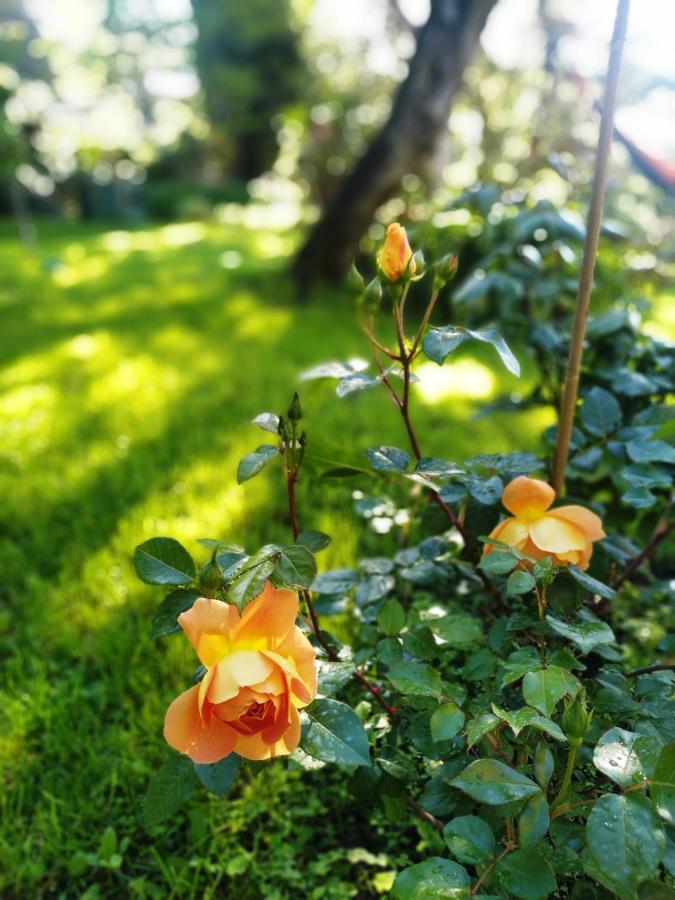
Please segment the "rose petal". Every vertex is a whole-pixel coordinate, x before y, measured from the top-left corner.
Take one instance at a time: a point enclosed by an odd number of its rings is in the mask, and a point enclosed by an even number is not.
[[[586,546],[588,541],[584,534],[573,525],[559,518],[546,515],[530,524],[530,535],[533,542],[539,549],[552,553],[566,553],[573,550],[583,550]]]
[[[215,666],[214,673],[207,695],[210,702],[214,704],[221,703],[234,697],[238,694],[241,687],[247,687],[263,681],[272,673],[274,667],[269,659],[259,652],[250,650],[238,650],[228,655]]]
[[[168,744],[180,752],[187,754],[195,763],[208,764],[221,760],[233,750],[238,736],[230,727],[213,715],[204,720],[199,712],[199,685],[196,685],[177,697],[168,708],[164,724],[164,737]]]
[[[190,640],[202,663],[208,667],[213,666],[226,651],[229,636],[240,620],[236,606],[211,598],[198,598],[190,609],[179,616],[178,621]]]
[[[600,540],[606,536],[602,526],[602,521],[595,513],[583,507],[575,505],[570,505],[549,510],[547,515],[562,519],[570,523],[583,533],[588,540],[593,541]]]
[[[529,528],[527,523],[515,518],[508,518],[496,526],[489,536],[512,547],[520,548],[528,539],[529,535]],[[499,547],[489,544],[485,544],[484,555],[499,549]]]
[[[287,590],[274,588],[271,584],[267,583],[262,593],[253,601],[245,607],[241,621],[236,631],[235,637],[236,643],[259,642],[261,638],[265,640],[266,646],[270,646],[269,642],[283,640],[293,626],[298,614],[298,599],[295,593]]]
[[[523,476],[518,476],[507,485],[502,495],[502,502],[505,508],[521,519],[533,520],[543,515],[550,506],[555,498],[555,491],[545,482]]]

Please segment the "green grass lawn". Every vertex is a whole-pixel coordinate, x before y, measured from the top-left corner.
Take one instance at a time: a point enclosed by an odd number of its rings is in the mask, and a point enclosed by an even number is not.
[[[165,708],[195,670],[192,649],[179,637],[155,641],[148,636],[151,614],[163,594],[136,581],[130,562],[135,545],[153,535],[174,535],[196,553],[199,537],[217,537],[254,547],[289,536],[279,472],[271,471],[240,487],[234,478],[238,458],[269,437],[247,423],[258,411],[284,411],[302,370],[324,360],[367,355],[367,345],[355,325],[350,299],[330,291],[305,306],[298,305],[283,273],[293,239],[272,233],[192,223],[127,231],[51,222],[40,225],[40,253],[23,249],[10,222],[0,225],[3,264],[0,287],[0,659],[0,893],[4,897],[211,897],[348,897],[386,891],[391,872],[419,840],[415,828],[387,824],[355,809],[340,787],[343,775],[326,770],[311,776],[281,764],[238,789],[226,803],[199,792],[183,814],[149,834],[142,825],[141,804],[149,776],[167,754],[161,734]],[[501,371],[491,348],[481,346],[450,368],[426,367],[415,406],[425,452],[459,460],[480,451],[536,448],[548,414],[496,415],[469,423],[481,400],[518,384]],[[341,402],[325,384],[303,387],[310,446],[319,457],[363,460],[362,449],[377,443],[406,444],[388,397],[376,390]],[[319,484],[307,479],[299,488],[302,525],[331,532],[335,541],[321,559],[324,566],[347,564],[357,551],[349,483]]]

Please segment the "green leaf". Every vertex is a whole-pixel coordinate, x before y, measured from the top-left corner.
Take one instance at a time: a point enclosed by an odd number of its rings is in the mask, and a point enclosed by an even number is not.
[[[593,756],[593,762],[597,769],[623,788],[629,787],[648,778],[653,774],[661,748],[661,741],[653,735],[641,735],[615,727],[604,733],[596,744]]]
[[[478,716],[469,722],[467,728],[467,748],[469,749],[488,733],[498,727],[501,721],[499,717],[490,713],[486,713]]]
[[[236,478],[238,485],[252,478],[260,472],[279,452],[278,447],[273,445],[261,445],[252,452],[241,459],[238,466]]]
[[[315,701],[303,711],[308,721],[303,727],[302,748],[311,756],[317,759],[344,765],[369,766],[370,762],[368,738],[360,719],[350,707],[343,703],[330,699],[321,699]]]
[[[568,565],[566,570],[576,582],[593,594],[597,594],[607,599],[613,599],[616,593],[613,589],[587,574],[586,572],[573,565]]]
[[[296,540],[296,544],[304,546],[314,553],[318,552],[325,548],[330,544],[331,538],[326,534],[317,530],[308,530],[300,533]]]
[[[543,840],[548,830],[550,822],[550,816],[548,803],[543,793],[539,793],[530,798],[526,804],[518,820],[518,826],[519,846],[524,848],[535,845]]]
[[[580,684],[577,678],[569,672],[556,666],[551,666],[545,669],[527,673],[523,681],[523,695],[527,704],[534,707],[546,716],[550,717],[559,701],[565,696],[574,697],[579,690]]]
[[[324,696],[330,697],[337,693],[349,682],[353,675],[355,669],[353,662],[348,661],[340,662],[335,662],[324,659],[317,659],[316,663],[318,679],[318,693]]]
[[[454,646],[458,646],[477,642],[483,640],[483,632],[480,620],[464,613],[447,614],[440,618],[427,620],[426,623],[434,632]]]
[[[558,741],[566,741],[565,735],[559,726],[550,719],[540,715],[533,709],[527,707],[523,707],[517,710],[509,711],[501,709],[494,704],[492,705],[493,710],[502,720],[506,721],[513,731],[516,738],[525,727],[532,727],[548,734]]]
[[[434,457],[422,457],[417,463],[414,471],[419,474],[429,476],[441,478],[454,476],[464,474],[464,470],[455,463]]]
[[[521,900],[539,900],[548,896],[556,890],[556,882],[553,870],[547,861],[537,854],[529,850],[517,850],[505,857],[497,866],[495,870],[496,877],[501,886],[512,896]]]
[[[615,636],[610,626],[593,615],[590,611],[583,609],[578,614],[576,621],[572,623],[567,623],[549,614],[546,615],[546,621],[551,629],[557,634],[568,639],[577,646],[582,653],[586,654],[598,646],[615,642]]]
[[[526,798],[540,792],[540,788],[531,780],[516,770],[495,759],[480,759],[470,764],[463,772],[451,781],[452,785],[470,796],[476,801],[490,805],[499,805]]]
[[[200,596],[199,592],[191,589],[178,588],[167,595],[158,608],[153,619],[151,635],[155,637],[166,636],[183,630],[176,620],[178,616],[192,607],[196,599]]]
[[[544,741],[540,741],[536,747],[533,762],[533,771],[537,782],[544,792],[547,789],[554,771],[554,759],[550,750]]]
[[[502,362],[508,371],[516,377],[520,377],[520,364],[510,349],[502,336],[493,328],[488,328],[477,331],[472,331],[468,332],[471,338],[482,342],[491,344],[497,352]]]
[[[664,747],[659,755],[651,781],[650,792],[660,816],[671,825],[675,824],[675,742],[671,742]]]
[[[432,857],[401,871],[396,878],[391,895],[394,900],[435,900],[435,898],[453,898],[453,900],[470,900],[469,877],[464,868],[452,861],[439,857]]]
[[[279,417],[275,414],[268,412],[262,412],[255,417],[251,422],[262,429],[273,434],[278,435],[279,421]]]
[[[396,690],[401,693],[422,696],[439,696],[441,692],[441,679],[439,673],[428,665],[423,663],[402,661],[392,666],[387,676]]]
[[[192,761],[186,756],[174,756],[157,770],[151,778],[145,798],[143,809],[144,820],[147,827],[153,827],[171,816],[186,803],[194,791],[197,784]]]
[[[384,603],[379,612],[377,619],[380,630],[386,635],[392,636],[398,634],[405,627],[406,615],[404,609],[398,601],[394,599],[390,599]]]
[[[239,755],[231,753],[219,762],[211,764],[194,764],[194,771],[201,782],[210,792],[222,797],[228,795],[238,775],[241,761]]]
[[[330,595],[343,594],[352,589],[358,583],[358,577],[356,572],[350,569],[333,569],[322,573],[316,577],[311,587],[312,591],[321,594],[326,594]]]
[[[432,740],[437,742],[451,739],[460,732],[465,722],[465,718],[464,714],[457,704],[453,702],[448,702],[435,710],[431,717],[430,725]]]
[[[513,596],[525,594],[535,589],[536,585],[535,579],[529,572],[522,570],[518,570],[511,573],[507,579],[506,588],[507,595]]]
[[[477,651],[468,657],[462,670],[463,677],[468,681],[484,681],[493,675],[495,671],[497,663],[497,657],[487,648],[482,648]]]
[[[309,588],[315,579],[317,572],[316,560],[312,552],[304,545],[298,544],[284,549],[276,563],[274,570],[275,577],[287,585],[294,587]]]
[[[614,432],[621,422],[622,417],[620,405],[614,395],[599,387],[595,387],[586,395],[581,409],[580,418],[585,431],[593,436],[605,439]]]
[[[144,542],[136,548],[133,561],[137,575],[143,581],[150,584],[183,585],[191,583],[197,574],[195,564],[187,550],[177,541],[172,538],[164,537],[157,537]]]
[[[239,571],[228,585],[227,592],[227,598],[228,602],[234,603],[241,613],[247,604],[257,597],[262,591],[266,582],[274,570],[281,552],[281,548],[275,545],[266,545],[248,559],[243,568]]]
[[[385,446],[379,446],[365,450],[373,468],[379,471],[388,471],[401,473],[405,471],[410,461],[410,455],[405,451],[395,447]]]
[[[490,861],[495,853],[496,844],[493,832],[487,822],[477,816],[468,815],[456,817],[444,826],[443,834],[447,847],[459,861],[473,865]]]
[[[659,462],[666,463],[675,463],[675,448],[665,441],[656,439],[651,440],[631,441],[626,444],[626,450],[631,460],[637,463]]]
[[[506,574],[512,571],[519,561],[518,558],[508,551],[499,550],[495,550],[482,558],[478,567],[490,575],[497,575]]]
[[[541,659],[539,654],[534,647],[527,647],[515,651],[501,664],[502,678],[502,687],[506,686],[516,681],[528,672],[540,669],[541,665]]]
[[[639,884],[655,874],[660,860],[665,850],[665,837],[658,818],[651,803],[643,796],[632,793],[627,795],[605,794],[595,803],[586,823],[587,842],[593,861],[600,871],[628,897],[636,897]]]

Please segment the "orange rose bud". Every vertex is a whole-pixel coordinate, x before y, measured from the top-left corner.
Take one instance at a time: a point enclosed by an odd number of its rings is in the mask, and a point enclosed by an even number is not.
[[[536,560],[549,556],[557,564],[573,564],[582,569],[588,568],[593,542],[605,537],[600,518],[594,513],[582,507],[573,505],[550,509],[555,497],[553,489],[545,482],[520,475],[507,485],[502,495],[503,506],[514,515],[499,523],[489,536],[517,549]],[[484,556],[498,548],[488,544],[484,550]]]
[[[411,248],[409,244],[405,228],[398,223],[393,223],[388,226],[384,243],[378,255],[378,264],[381,270],[391,282],[399,281],[404,276],[414,274],[416,267]]]
[[[247,759],[260,760],[291,753],[298,745],[300,738],[300,720],[298,710],[312,702],[317,690],[315,650],[295,623],[298,613],[298,598],[294,592],[274,588],[268,583],[261,594],[245,608],[241,617],[236,606],[214,599],[198,598],[191,609],[177,617],[207,671],[201,681],[174,700],[167,711],[164,726],[164,737],[172,747],[200,764],[215,763],[233,752]]]

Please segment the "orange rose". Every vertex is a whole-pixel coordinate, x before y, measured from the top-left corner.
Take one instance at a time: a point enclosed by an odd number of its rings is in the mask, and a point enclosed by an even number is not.
[[[395,282],[399,280],[406,274],[414,274],[416,267],[405,229],[398,223],[392,223],[387,228],[385,241],[378,255],[378,265],[390,281]]]
[[[299,709],[309,704],[316,697],[317,683],[314,649],[295,623],[298,612],[298,596],[291,591],[276,589],[268,583],[260,596],[246,606],[241,616],[235,606],[214,599],[200,598],[178,620],[207,670],[201,682],[177,697],[167,711],[164,727],[165,740],[175,749],[188,755],[194,762],[204,764],[217,762],[232,752],[248,759],[257,760],[291,753],[300,741]]]
[[[600,518],[589,510],[575,505],[549,509],[555,498],[555,491],[545,482],[520,475],[507,485],[502,495],[502,504],[514,515],[495,526],[490,537],[516,548],[535,559],[551,556],[555,563],[576,565],[582,569],[587,569],[592,552],[592,542],[605,537]],[[498,548],[485,544],[484,556]]]

